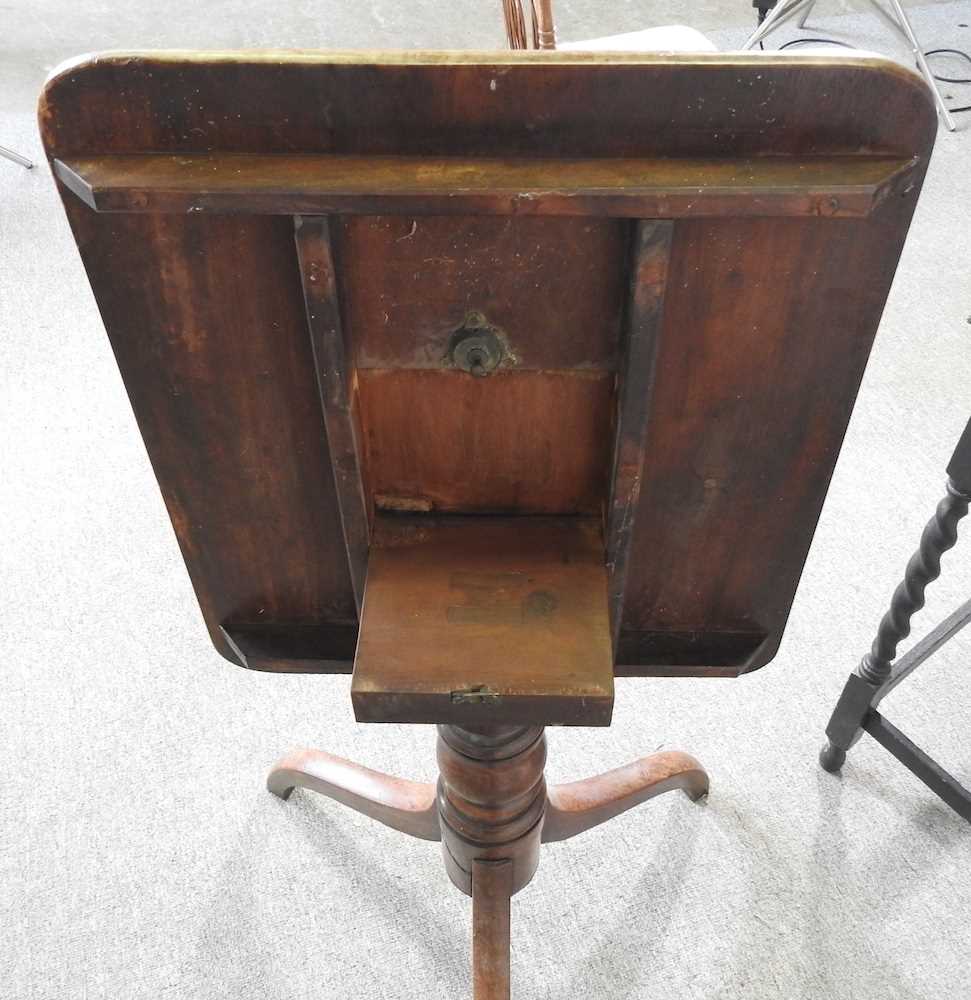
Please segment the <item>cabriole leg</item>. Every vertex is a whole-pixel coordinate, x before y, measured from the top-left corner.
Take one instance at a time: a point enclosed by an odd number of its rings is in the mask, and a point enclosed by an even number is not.
[[[278,761],[267,777],[267,789],[285,801],[296,787],[306,788],[328,797],[387,826],[420,839],[439,841],[440,837],[434,785],[396,778],[321,751],[299,750]]]

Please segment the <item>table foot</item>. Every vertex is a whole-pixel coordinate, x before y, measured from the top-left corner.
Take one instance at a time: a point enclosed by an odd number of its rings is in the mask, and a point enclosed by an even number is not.
[[[328,797],[391,828],[420,839],[437,841],[441,839],[436,802],[436,788],[434,784],[409,781],[378,772],[339,757],[318,750],[298,750],[277,762],[267,777],[267,789],[285,801],[296,787],[306,788]]]

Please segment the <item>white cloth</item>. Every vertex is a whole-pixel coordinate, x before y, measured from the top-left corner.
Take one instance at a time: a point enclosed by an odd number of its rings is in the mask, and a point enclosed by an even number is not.
[[[717,48],[704,34],[690,27],[681,25],[670,25],[576,42],[557,43],[557,50],[595,51],[716,52]]]

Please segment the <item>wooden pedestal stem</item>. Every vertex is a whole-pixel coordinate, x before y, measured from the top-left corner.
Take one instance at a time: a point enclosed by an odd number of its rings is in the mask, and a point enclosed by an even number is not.
[[[467,895],[473,895],[473,864],[476,860],[491,861],[505,860],[512,863],[511,893],[517,892],[529,882],[538,867],[540,843],[547,793],[544,777],[546,742],[542,727],[504,727],[476,731],[440,725],[437,751],[439,768],[438,802],[445,867],[453,883]]]
[[[473,898],[473,1000],[507,1000],[510,996],[510,897],[528,883],[537,869],[547,791],[544,777],[546,742],[542,727],[503,727],[475,730],[440,725],[438,743],[439,782],[438,797],[443,853],[446,869],[454,885]]]
[[[443,725],[438,727],[439,784],[413,782],[385,775],[319,751],[298,751],[281,760],[268,776],[268,789],[285,800],[296,786],[311,789],[397,830],[422,839],[441,840],[446,870],[453,883],[473,901],[473,970],[474,1000],[510,1000],[510,898],[530,881],[538,866],[540,843],[571,838],[659,794],[679,788],[694,800],[708,793],[708,776],[691,755],[672,751],[657,753],[601,775],[547,789],[544,777],[546,742],[542,727],[504,726],[473,728]]]

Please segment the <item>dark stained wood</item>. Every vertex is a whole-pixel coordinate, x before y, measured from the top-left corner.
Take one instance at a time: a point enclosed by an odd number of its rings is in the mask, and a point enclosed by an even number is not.
[[[351,673],[358,634],[357,624],[334,625],[299,622],[229,623],[220,628],[239,663],[251,669],[274,672]],[[689,676],[702,666],[706,676],[734,677],[738,675],[769,639],[764,632],[733,632],[727,629],[720,631],[624,631],[616,653],[615,676],[640,676],[645,663],[652,664],[652,676]],[[712,660],[718,663],[718,667],[706,666]]]
[[[436,800],[436,786],[431,783],[421,783],[389,776],[319,750],[299,750],[281,759],[268,774],[267,789],[286,801],[296,787],[307,788],[332,799],[391,828],[420,839],[438,842],[441,838]]]
[[[888,289],[903,233],[900,203],[861,225],[843,220],[689,220],[676,225],[648,423],[646,453],[649,457],[631,542],[620,647],[649,654],[640,663],[665,663],[666,643],[639,642],[645,632],[659,637],[700,633],[767,635],[736,668],[737,673],[768,663],[777,648],[870,348],[872,331]]]
[[[704,216],[808,216],[864,217],[910,177],[916,162],[911,159],[863,155],[807,158],[765,157],[735,160],[604,158],[582,160],[406,157],[211,155],[202,156],[141,154],[55,161],[56,175],[89,206],[99,212],[292,214],[389,213],[412,215],[471,214],[612,216],[638,219]]]
[[[481,379],[462,372],[427,370],[363,370],[358,373],[362,420],[367,444],[368,477],[376,509],[393,510],[559,514],[600,512],[606,487],[614,377],[610,372],[498,372]]]
[[[543,218],[523,219],[365,216],[345,218],[338,240],[343,279],[340,295],[353,342],[371,496],[378,509],[550,513],[601,512],[609,460],[603,445],[609,432],[628,240],[627,225],[615,221]],[[472,312],[498,330],[508,351],[497,372],[478,380],[454,368],[448,356],[452,336]],[[551,336],[550,316],[556,312],[555,336]]]
[[[862,217],[750,216],[761,196],[753,190],[730,216],[679,218],[675,223],[647,427],[644,472],[631,541],[617,652],[619,673],[705,675],[750,670],[770,660],[779,641],[937,131],[934,111],[922,81],[898,65],[851,56],[797,58],[755,55],[658,56],[576,53],[275,55],[112,55],[64,66],[50,79],[40,103],[40,125],[49,159],[72,163],[122,157],[418,157],[500,161],[691,160],[729,161],[838,159],[856,179],[878,159],[914,165]],[[213,641],[229,659],[240,659],[220,625],[261,625],[263,655],[242,657],[259,669],[346,669],[346,635],[357,627],[354,594],[317,387],[290,219],[285,216],[93,212],[59,179],[62,197]],[[424,245],[418,241],[430,223],[417,213],[331,224],[349,362],[377,363],[376,374],[411,365],[419,382],[455,375],[416,364],[483,295],[523,366],[502,368],[483,382],[532,375],[579,390],[581,367],[606,380],[616,377],[616,343],[626,265],[594,267],[601,247],[622,255],[630,225],[622,220],[522,216],[531,203],[508,196],[509,217],[455,217],[455,240],[491,223],[510,227],[487,270],[484,247],[473,268],[415,257],[407,303],[405,253],[369,259],[363,249],[415,232],[416,247],[449,246],[442,220]],[[336,642],[313,656],[273,659],[289,623],[331,629]],[[545,438],[557,463],[566,463],[558,423],[579,404],[551,408],[545,434],[529,423],[532,454]],[[368,287],[403,299],[391,338],[383,342],[378,304],[363,300]],[[527,280],[514,253],[533,246],[528,265],[539,281],[526,322]],[[457,442],[455,406],[448,403],[436,442]],[[547,295],[544,280],[566,259],[578,269]],[[556,257],[551,234],[528,226],[574,224]],[[289,210],[276,191],[260,210]],[[580,490],[572,498],[584,510],[592,494]],[[422,300],[432,323],[420,329]],[[354,264],[342,262],[345,238]],[[596,436],[589,421],[582,448]]]
[[[209,631],[216,648],[231,661],[240,662],[219,627],[226,622],[317,623],[340,629],[357,621],[334,490],[293,241],[293,224],[289,218],[118,216],[82,236],[82,250],[120,369]],[[345,643],[319,650],[324,669],[347,654]],[[79,232],[95,217],[82,205]]]
[[[528,884],[538,867],[541,829],[547,798],[545,778],[546,740],[542,727],[498,725],[469,729],[446,725],[438,726],[437,757],[440,775],[439,798],[443,854],[446,870],[454,885],[467,895],[474,895],[474,871],[476,861],[511,862],[510,894],[515,894]]]
[[[271,791],[313,788],[393,827],[441,843],[448,877],[474,900],[476,1000],[509,996],[509,898],[535,875],[541,840],[570,837],[670,787],[702,795],[708,780],[693,758],[668,752],[600,777],[546,791],[544,724],[608,724],[614,676],[602,516],[563,516],[605,505],[613,439],[609,418],[621,374],[617,502],[606,513],[615,576],[621,539],[630,537],[617,643],[617,672],[723,674],[757,668],[776,651],[937,131],[927,87],[898,65],[856,57],[713,56],[275,53],[263,55],[112,55],[62,67],[47,84],[38,112],[46,150],[212,638],[224,656],[257,669],[339,669],[357,629],[364,510],[372,497],[401,511],[436,505],[462,514],[376,516],[351,697],[360,720],[440,723],[438,787],[400,781],[312,751],[288,757],[270,774]],[[319,222],[298,260],[289,213],[371,212],[372,220]],[[458,328],[482,333],[476,362],[439,356]],[[629,213],[678,216],[671,233],[644,220],[631,265]],[[623,288],[634,284],[627,329],[657,333],[618,345]],[[341,519],[349,461],[360,485]],[[486,375],[483,341],[503,355]],[[402,303],[393,324],[383,318],[390,300]]]
[[[352,371],[348,366],[337,290],[336,269],[331,243],[329,225],[326,216],[296,220],[296,245],[318,385],[349,567],[358,615],[363,601],[369,542],[369,507],[363,480],[363,466],[359,424],[352,403]]]
[[[769,639],[765,631],[721,629],[695,629],[685,628],[681,630],[622,630],[615,651],[615,674],[619,676],[640,676],[644,664],[652,664],[652,676],[677,676],[690,675],[703,666],[707,676],[736,676],[762,655],[763,648]]]
[[[673,224],[661,221],[642,221],[637,224],[634,235],[629,297],[621,361],[618,367],[617,412],[613,462],[606,515],[606,559],[609,577],[609,602],[612,638],[616,652],[623,609],[631,537],[637,516],[643,470],[649,401],[654,379],[654,367],[669,263]]]
[[[357,623],[334,624],[293,621],[268,621],[264,622],[228,622],[220,627],[220,632],[232,654],[241,665],[250,669],[273,672],[350,673],[358,634]]]
[[[602,535],[598,521],[590,518],[410,517],[380,515],[375,518],[366,595],[351,692],[356,718],[363,722],[431,722],[476,725],[514,724],[609,725],[613,702],[613,680]]]
[[[124,153],[358,155],[564,158],[818,156],[853,154],[925,157],[935,135],[931,99],[921,78],[895,63],[848,53],[812,57],[757,53],[683,54],[632,53],[354,52],[118,53],[85,57],[59,67],[50,78],[40,101],[39,117],[48,152],[60,160]]]
[[[629,249],[629,222],[586,218],[506,218],[482,216],[343,216],[336,220],[340,259],[341,296],[357,369],[440,369],[448,353],[450,337],[473,310],[504,334],[513,356],[503,364],[503,370],[532,371],[585,369],[615,370]]]

